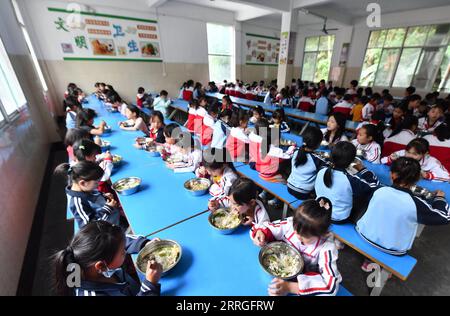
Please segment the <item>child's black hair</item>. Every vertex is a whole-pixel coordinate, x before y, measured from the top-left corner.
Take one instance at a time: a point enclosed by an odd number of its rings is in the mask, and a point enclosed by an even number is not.
[[[265,112],[262,106],[258,105],[256,108],[252,109],[252,112],[256,112],[257,113],[262,117],[264,117],[265,113]]]
[[[96,155],[101,154],[101,147],[93,142],[93,141],[87,139],[83,139],[76,142],[73,146],[73,152],[78,161],[85,161],[88,156]]]
[[[123,231],[120,227],[105,221],[95,221],[87,224],[79,230],[77,234],[72,239],[66,248],[58,252],[51,258],[54,269],[54,287],[58,295],[68,296],[72,295],[73,288],[68,287],[67,280],[70,273],[73,273],[67,268],[71,264],[75,264],[79,266],[83,272],[97,262],[105,261],[107,265],[112,262],[123,244],[125,239],[125,235]]]
[[[346,119],[345,115],[339,112],[338,112],[331,114],[328,119],[333,116],[338,126],[338,128],[336,132],[335,133],[334,139],[330,139],[331,131],[327,130],[324,136],[324,138],[327,142],[332,143],[333,143],[335,139],[340,139],[343,134],[344,134],[345,130]]]
[[[350,83],[352,87],[354,87],[358,86],[358,81],[356,80],[352,80]]]
[[[405,157],[401,157],[393,161],[390,169],[391,173],[396,174],[397,178],[393,181],[394,185],[400,185],[411,186],[415,184],[419,181],[421,174],[421,169],[420,165],[418,161],[412,158]]]
[[[153,111],[151,115],[150,124],[152,120],[153,122],[153,118],[155,118],[155,117],[159,119],[162,124],[162,126],[165,126],[164,120],[164,116],[163,116],[162,112],[158,111]]]
[[[165,137],[169,137],[171,138],[175,136],[176,135],[172,136],[174,131],[178,128],[179,130],[179,125],[175,123],[173,123],[166,125],[164,128],[163,133]]]
[[[142,94],[146,91],[145,90],[143,87],[139,87],[138,89],[138,93],[141,94]]]
[[[54,172],[56,174],[60,174],[67,175],[69,179],[69,183],[81,181],[81,180],[88,181],[100,180],[104,173],[104,171],[99,165],[94,162],[88,161],[81,161],[70,167],[69,163],[64,163],[57,166]]]
[[[227,166],[233,170],[233,171],[237,171],[232,163],[228,162],[231,159],[227,159],[228,152],[224,149],[212,148],[210,148],[203,151],[202,160],[202,166],[208,169],[215,170],[217,170]]]
[[[219,114],[218,118],[221,119],[227,117],[230,119],[232,115],[232,110],[230,109],[226,109],[222,110]]]
[[[212,116],[215,116],[219,114],[219,107],[217,102],[214,102],[209,105],[208,104],[207,111],[208,109],[208,114]]]
[[[446,140],[450,139],[450,130],[449,126],[445,123],[442,123],[436,127],[434,131],[434,135],[438,138],[438,140],[442,142]]]
[[[168,92],[165,90],[161,90],[159,95],[162,96],[168,96]]]
[[[426,139],[422,138],[417,138],[412,140],[411,140],[406,146],[405,150],[408,151],[412,148],[414,148],[417,153],[421,155],[424,155],[428,153],[429,151],[429,143]]]
[[[411,95],[415,93],[416,89],[414,86],[410,86],[405,89],[408,94]]]
[[[364,95],[360,97],[360,103],[364,105],[368,103],[369,102],[369,98],[365,95]]]
[[[280,121],[281,122],[285,121],[285,114],[283,109],[277,109],[273,112],[272,117],[272,119],[276,119]]]
[[[199,107],[199,101],[195,99],[192,99],[189,103],[189,107],[193,108],[197,110]]]
[[[76,126],[78,127],[89,126],[88,123],[91,120],[95,118],[95,112],[92,111],[88,111],[91,109],[83,109],[77,113]]]
[[[82,105],[81,104],[75,96],[69,96],[64,100],[64,104],[66,108],[70,108],[71,111],[75,111],[77,112],[82,109]]]
[[[351,94],[345,94],[343,98],[343,100],[347,101],[351,101],[353,97],[352,96]]]
[[[244,178],[239,178],[234,181],[231,187],[229,192],[229,196],[232,196],[235,202],[239,205],[247,204],[251,202],[252,198],[256,200],[257,196],[257,188],[255,184],[250,179]]]
[[[408,115],[406,116],[405,116],[401,123],[392,133],[389,137],[390,138],[400,133],[402,130],[407,129],[412,130],[413,128],[418,126],[418,119],[416,116],[412,115]]]
[[[230,126],[235,127],[239,127],[241,122],[247,122],[249,121],[249,117],[247,112],[241,109],[239,109],[234,111],[233,111],[232,115],[230,119]]]
[[[296,233],[307,238],[316,237],[321,237],[327,234],[331,224],[332,204],[330,200],[324,197],[320,197],[315,200],[313,199],[304,201],[296,210],[293,217],[293,227]]]
[[[262,137],[261,149],[260,150],[263,158],[266,156],[270,149],[270,148],[272,137],[271,138],[272,129],[270,129],[268,120],[265,118],[260,118],[255,124],[255,132],[258,136]]]
[[[65,146],[73,146],[75,142],[76,142],[82,139],[90,139],[91,137],[90,133],[85,129],[81,128],[74,128],[68,130],[65,136],[64,142]]]
[[[332,166],[329,166],[325,172],[323,180],[326,187],[331,188],[332,184],[332,176],[333,168],[340,169],[345,169],[354,161],[356,154],[356,147],[352,143],[344,141],[339,141],[333,148],[331,154],[331,158]]]
[[[307,158],[306,149],[313,151],[317,149],[320,145],[323,138],[323,134],[321,130],[315,126],[311,126],[306,129],[302,135],[303,139],[303,145],[299,149],[295,161],[295,168],[303,165],[307,162]]]
[[[380,145],[384,144],[383,143],[383,135],[378,126],[373,124],[365,124],[360,128],[365,130],[367,137],[371,137],[373,141],[374,141]]]
[[[137,106],[129,104],[128,106],[127,104],[127,108],[130,112],[135,113],[136,117],[136,118],[141,117],[145,123],[146,125],[149,121],[149,118],[147,114],[139,109]]]

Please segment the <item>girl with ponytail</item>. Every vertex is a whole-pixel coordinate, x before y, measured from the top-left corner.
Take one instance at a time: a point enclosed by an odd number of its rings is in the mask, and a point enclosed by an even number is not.
[[[283,221],[279,221],[272,223],[267,222],[254,227],[252,234],[253,242],[258,246],[263,246],[267,243],[276,240],[282,241],[294,246],[301,254],[305,263],[305,267],[301,274],[297,276],[295,281],[286,281],[278,278],[274,278],[269,286],[269,294],[272,296],[283,296],[289,294],[293,294],[303,296],[319,295],[334,296],[338,291],[340,282],[343,281],[337,267],[338,251],[336,248],[333,236],[329,231],[331,220],[331,216],[334,206],[330,200],[324,197],[320,197],[316,199],[305,200],[294,213],[293,217],[290,217]]]
[[[320,156],[313,153],[318,149],[322,141],[323,135],[320,129],[316,127],[308,127],[304,132],[302,136],[303,138],[303,144],[299,149],[295,151],[291,161],[291,173],[287,181],[288,192],[300,200],[308,199],[314,191],[314,184],[318,171],[328,163]]]
[[[91,296],[155,296],[160,295],[160,286],[159,282],[162,271],[162,266],[154,260],[148,262],[145,280],[139,285],[122,267],[127,255],[137,253],[150,241],[143,237],[126,235],[120,227],[104,221],[96,221],[86,225],[76,234],[65,249],[58,252],[53,256],[52,261],[55,268],[54,281],[55,290],[58,295]]]

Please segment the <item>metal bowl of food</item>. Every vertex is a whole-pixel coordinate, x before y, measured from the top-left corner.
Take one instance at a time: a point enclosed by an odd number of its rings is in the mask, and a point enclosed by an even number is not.
[[[210,180],[205,178],[195,178],[189,180],[184,183],[184,188],[188,191],[193,195],[195,196],[199,196],[203,195],[207,193],[209,188],[212,184]]]
[[[241,219],[238,214],[229,210],[229,209],[222,208],[215,211],[211,212],[208,218],[208,222],[215,230],[221,234],[231,234],[239,227],[241,223]]]
[[[123,159],[122,156],[114,154],[112,156],[113,161],[113,165],[116,167],[120,165],[121,164]]]
[[[130,195],[138,191],[141,184],[141,179],[137,177],[129,177],[118,180],[114,183],[112,187],[115,191],[122,195]]]
[[[304,266],[304,262],[300,253],[292,246],[284,242],[278,241],[267,244],[263,247],[262,247],[259,253],[259,262],[261,266],[270,276],[286,280],[292,279],[293,278],[300,274]]]
[[[182,255],[182,249],[180,245],[175,241],[171,240],[160,240],[158,241],[148,242],[141,250],[138,254],[136,261],[136,267],[139,274],[145,278],[145,274],[147,269],[147,264],[149,260],[154,260],[162,265],[163,270],[162,275],[166,274],[176,266],[181,259]]]
[[[331,153],[327,151],[316,151],[315,154],[316,155],[322,158],[322,159],[329,160],[331,157]]]
[[[410,189],[414,195],[419,196],[417,197],[423,198],[427,200],[431,200],[435,198],[436,194],[435,192],[432,192],[427,189],[417,185],[413,185]]]
[[[111,143],[109,141],[101,140],[101,145],[100,145],[102,152],[105,152],[110,149],[110,147]]]

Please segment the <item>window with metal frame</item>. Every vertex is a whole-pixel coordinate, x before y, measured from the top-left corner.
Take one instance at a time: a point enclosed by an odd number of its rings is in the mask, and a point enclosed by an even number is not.
[[[301,79],[304,81],[313,81],[317,82],[323,79],[328,81],[335,36],[333,35],[328,35],[322,36],[307,37],[305,40],[305,45],[303,59]]]
[[[233,26],[224,25],[209,23],[207,23],[208,60],[209,68],[209,76],[211,81],[222,82],[223,80],[234,81],[235,77],[235,59],[234,30]]]

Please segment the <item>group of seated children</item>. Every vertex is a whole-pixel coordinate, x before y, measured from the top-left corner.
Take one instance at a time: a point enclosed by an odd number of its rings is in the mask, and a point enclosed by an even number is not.
[[[427,120],[421,120],[422,130],[433,128],[432,133],[424,137],[416,134],[419,124],[417,117],[404,108],[399,111],[383,105],[383,111],[392,111],[391,131],[387,138],[378,120],[366,121],[358,127],[356,138],[350,141],[345,132],[345,114],[338,111],[329,116],[326,128],[307,127],[302,135],[303,143],[292,146],[281,146],[280,133],[289,131],[282,109],[274,114],[270,123],[261,107],[251,113],[235,108],[227,99],[221,109],[217,103],[210,104],[201,96],[196,99],[192,98],[185,130],[176,123],[164,125],[164,113],[155,109],[148,123],[142,115],[138,107],[126,105],[123,113],[128,119],[119,125],[122,130],[141,130],[147,138],[135,142],[135,148],[147,150],[160,145],[167,167],[175,172],[192,172],[198,177],[207,177],[212,182],[208,207],[212,212],[224,206],[239,215],[243,225],[250,227],[250,237],[258,247],[275,240],[287,241],[301,253],[305,261],[305,270],[293,280],[274,279],[268,289],[270,295],[336,295],[342,278],[337,268],[338,251],[342,246],[329,231],[331,223],[337,224],[353,222],[363,239],[388,254],[403,255],[412,248],[418,224],[433,225],[447,224],[450,220],[450,212],[443,191],[437,191],[430,201],[413,195],[411,188],[421,179],[448,181],[450,177],[445,167],[434,157],[430,155],[431,147],[444,147],[450,137],[447,123],[435,124],[443,115],[441,108],[431,107]],[[159,295],[161,266],[153,261],[149,262],[146,277],[140,288],[121,268],[126,253],[136,253],[149,241],[143,238],[124,234],[127,225],[109,179],[112,168],[112,157],[109,152],[103,153],[92,137],[104,131],[106,123],[102,121],[98,127],[93,126],[94,112],[81,109],[77,115],[77,126],[68,131],[66,140],[69,162],[58,167],[57,172],[66,174],[69,180],[66,189],[69,210],[73,213],[80,230],[68,247],[55,256],[59,292],[67,294],[70,290],[64,282],[67,273],[63,266],[72,263],[78,263],[83,271],[83,283],[70,294],[81,295]],[[261,192],[251,180],[238,177],[232,161],[242,161],[258,172],[263,180],[287,184],[288,192],[303,202],[288,219],[271,222]],[[390,165],[391,185],[381,183],[375,174],[367,169],[357,156],[371,163],[384,163]],[[331,151],[328,159],[318,149],[326,145]],[[386,201],[398,201],[395,213]],[[385,150],[385,142],[394,142],[396,146],[387,146],[390,152]],[[365,260],[361,268],[367,272],[369,262]],[[185,87],[189,92],[193,83],[188,82]],[[118,286],[112,287],[104,286],[112,282]],[[111,92],[105,100],[112,100]]]

